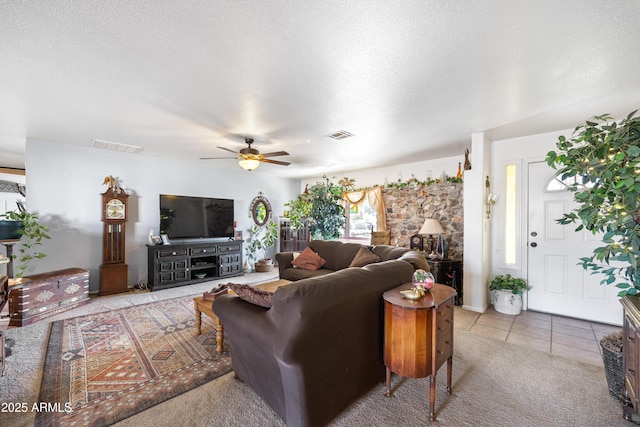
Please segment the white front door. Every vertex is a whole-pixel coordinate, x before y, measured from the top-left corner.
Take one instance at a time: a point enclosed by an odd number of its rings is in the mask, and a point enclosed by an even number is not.
[[[593,275],[578,264],[581,257],[590,256],[594,249],[601,245],[600,237],[585,230],[574,232],[579,224],[561,225],[555,221],[574,208],[573,193],[562,189],[562,185],[557,182],[549,188],[549,184],[553,179],[556,172],[543,162],[535,162],[528,165],[528,266],[528,283],[532,288],[528,294],[528,309],[605,323],[620,325],[622,321],[622,308],[617,296],[619,289],[614,286],[599,285],[603,275]]]

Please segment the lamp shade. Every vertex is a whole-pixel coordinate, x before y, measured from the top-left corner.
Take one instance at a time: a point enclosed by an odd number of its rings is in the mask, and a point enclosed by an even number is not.
[[[256,159],[241,159],[240,161],[239,159],[239,164],[242,169],[249,171],[251,171],[255,169],[260,165],[260,161]]]
[[[438,220],[433,218],[426,218],[418,234],[425,235],[431,235],[440,234],[444,233],[444,231],[440,224]]]

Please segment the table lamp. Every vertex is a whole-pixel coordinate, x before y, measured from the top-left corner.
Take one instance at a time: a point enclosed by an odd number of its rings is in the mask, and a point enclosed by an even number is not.
[[[445,232],[444,231],[440,224],[438,220],[434,218],[426,218],[418,234],[428,235],[427,243],[428,243],[430,253],[428,256],[429,258],[433,258],[437,257],[433,249],[434,240],[433,235],[439,235]]]

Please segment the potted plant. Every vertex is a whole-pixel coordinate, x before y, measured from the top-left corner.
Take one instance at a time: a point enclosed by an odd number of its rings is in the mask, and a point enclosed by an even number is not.
[[[39,223],[39,215],[36,211],[32,213],[25,211],[16,212],[12,211],[0,215],[0,220],[10,221],[20,225],[18,227],[18,238],[20,238],[20,243],[18,253],[12,255],[13,259],[17,259],[19,263],[14,273],[15,278],[20,278],[25,274],[30,262],[34,259],[44,258],[46,255],[38,249],[42,244],[43,239],[50,239],[48,227]]]
[[[265,253],[268,248],[274,245],[278,237],[278,231],[277,224],[272,221],[268,221],[264,226],[254,225],[248,230],[249,236],[245,242],[246,244],[245,249],[248,261],[255,263],[256,271],[270,271],[273,267],[273,262],[269,259],[260,259],[259,257]],[[256,261],[261,261],[257,263]]]
[[[510,274],[496,276],[490,283],[489,290],[493,291],[492,300],[496,311],[505,314],[516,315],[520,314],[522,307],[522,296],[524,291],[531,289],[524,279],[512,277]]]
[[[618,297],[640,295],[640,196],[640,118],[635,116],[636,110],[617,123],[609,114],[594,117],[577,126],[570,139],[560,135],[557,144],[557,150],[548,152],[546,162],[556,170],[559,178],[564,182],[573,182],[566,190],[573,192],[579,207],[557,220],[561,224],[579,223],[576,231],[586,229],[595,234],[602,233],[602,245],[594,250],[591,256],[579,259],[583,268],[604,275],[601,285],[615,285],[619,290]],[[603,357],[606,371],[616,372],[618,383],[622,384],[623,378],[622,366],[612,362],[615,358],[606,358],[603,350]],[[604,348],[604,337],[600,344]],[[620,353],[617,360],[623,359]]]
[[[342,199],[343,187],[333,183],[329,178],[323,175],[323,180],[316,183],[311,186],[306,188],[305,191],[294,200],[288,202],[284,205],[289,209],[285,213],[285,217],[290,218],[290,224],[293,229],[309,226],[312,238],[317,239],[330,240],[334,240],[339,238],[344,229],[345,223],[345,212],[344,207],[341,203]]]

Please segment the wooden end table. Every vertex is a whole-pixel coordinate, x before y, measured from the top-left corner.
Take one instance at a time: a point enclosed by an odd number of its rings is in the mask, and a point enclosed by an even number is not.
[[[417,300],[411,300],[404,298],[400,291],[412,288],[412,283],[407,283],[383,293],[385,312],[384,355],[386,374],[387,396],[391,397],[391,372],[405,377],[418,378],[430,377],[430,390],[429,413],[430,420],[435,421],[436,374],[439,368],[447,361],[447,391],[451,395],[453,342],[453,322],[455,290],[449,286],[437,284],[423,297]]]
[[[201,332],[202,313],[212,318],[215,326],[216,336],[216,350],[217,354],[222,354],[223,350],[224,336],[224,328],[218,317],[212,312],[212,300],[204,300],[202,296],[194,298],[194,303],[196,326],[196,334],[200,336]]]

